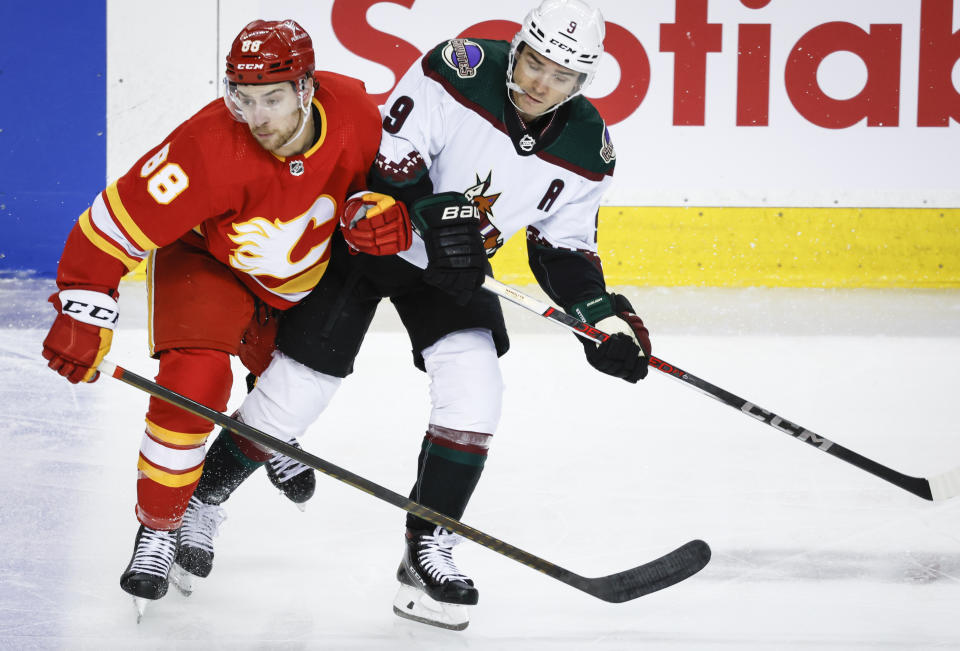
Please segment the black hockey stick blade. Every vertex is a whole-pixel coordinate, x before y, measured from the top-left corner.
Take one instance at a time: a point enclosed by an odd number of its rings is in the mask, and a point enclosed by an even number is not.
[[[687,372],[657,357],[650,356],[649,366],[755,419],[892,484],[922,499],[933,501],[945,500],[960,495],[960,467],[929,477],[918,477],[907,475],[875,461],[802,427]],[[484,280],[483,287],[498,296],[516,304],[576,333],[583,338],[599,343],[608,340],[609,335],[582,321],[488,276]]]
[[[551,577],[605,601],[623,602],[669,587],[695,574],[705,566],[710,558],[710,549],[704,541],[694,540],[660,558],[632,569],[605,577],[591,579],[581,576],[427,507],[262,431],[194,401],[163,386],[104,359],[97,368],[100,372],[208,420],[224,428],[382,500]]]
[[[711,558],[711,549],[703,540],[693,540],[657,559],[631,569],[607,576],[596,578],[579,578],[573,585],[583,591],[607,602],[620,603],[634,599],[671,586],[688,578],[705,567]]]

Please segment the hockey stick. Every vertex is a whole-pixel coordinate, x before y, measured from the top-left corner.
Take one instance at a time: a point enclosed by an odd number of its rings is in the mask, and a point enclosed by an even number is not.
[[[851,464],[926,500],[944,500],[960,494],[960,467],[928,478],[909,476],[874,461],[779,416],[656,357],[650,356],[649,366],[704,393],[709,396],[801,441]],[[570,315],[492,278],[487,275],[482,286],[494,294],[540,315],[573,331],[581,337],[600,343],[608,339],[609,335]]]
[[[625,602],[671,586],[695,574],[707,564],[711,555],[710,547],[702,540],[693,540],[661,557],[637,567],[604,577],[592,578],[583,577],[444,515],[364,478],[235,419],[207,407],[104,359],[97,368],[101,372],[214,423],[259,444],[435,524],[595,597],[613,603]]]

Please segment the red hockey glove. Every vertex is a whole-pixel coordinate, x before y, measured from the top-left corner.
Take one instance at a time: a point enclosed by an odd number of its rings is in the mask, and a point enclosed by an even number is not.
[[[652,351],[649,334],[641,319],[634,313],[632,305],[624,296],[617,294],[605,294],[593,299],[575,304],[570,311],[580,319],[611,335],[608,340],[598,345],[586,339],[582,340],[588,362],[597,370],[633,383],[647,376],[649,357]]]
[[[410,217],[404,204],[387,195],[372,192],[356,193],[345,202],[339,219],[343,236],[352,250],[373,255],[392,255],[410,248],[412,234]]]
[[[99,374],[96,368],[110,349],[113,331],[117,324],[118,308],[116,300],[104,293],[86,290],[63,290],[49,298],[57,310],[58,314],[43,344],[42,356],[48,360],[48,366],[73,383],[97,381]]]
[[[242,336],[238,351],[238,356],[242,364],[253,374],[259,378],[269,365],[275,348],[275,340],[278,329],[279,311],[263,306],[256,314],[247,327]]]

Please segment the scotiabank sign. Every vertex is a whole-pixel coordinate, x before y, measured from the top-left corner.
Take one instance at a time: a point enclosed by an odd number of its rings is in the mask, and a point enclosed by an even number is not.
[[[745,205],[960,206],[955,157],[960,115],[960,0],[593,0],[606,18],[605,54],[597,78],[586,93],[610,125],[619,158],[610,204]],[[320,67],[359,77],[382,104],[398,78],[432,46],[455,35],[511,40],[526,12],[539,0],[487,0],[473,4],[436,0],[274,0],[270,15],[295,17],[313,34]],[[231,16],[231,3],[221,3],[221,23],[242,25],[250,16]]]
[[[642,104],[650,84],[651,68],[648,47],[673,55],[673,125],[704,125],[708,60],[712,53],[722,53],[724,30],[735,29],[737,53],[736,122],[737,126],[765,126],[769,124],[770,87],[775,75],[781,80],[796,111],[811,123],[827,128],[845,128],[866,119],[868,126],[899,126],[901,99],[912,96],[918,104],[918,126],[947,126],[950,118],[960,121],[960,94],[950,78],[960,55],[960,32],[953,30],[953,0],[900,0],[920,9],[920,47],[913,57],[919,72],[918,86],[908,93],[902,88],[900,70],[904,54],[902,24],[873,23],[866,27],[839,20],[813,26],[789,47],[784,71],[771,70],[773,23],[757,22],[735,25],[712,22],[709,17],[710,0],[674,0],[674,20],[660,24],[659,43],[644,45],[628,28],[608,20],[605,49],[620,67],[620,82],[612,93],[593,100],[611,125],[624,120]],[[339,40],[350,51],[389,68],[398,78],[422,53],[399,36],[380,33],[366,21],[367,10],[384,0],[335,0],[330,21]],[[849,51],[861,59],[867,68],[867,83],[855,97],[834,100],[819,85],[817,75],[821,64],[830,54]],[[490,20],[463,28],[458,35],[510,40],[520,24],[504,20]],[[759,12],[777,0],[741,0],[740,5]],[[385,0],[411,9],[416,0]],[[735,0],[713,0],[713,4],[731,4]]]

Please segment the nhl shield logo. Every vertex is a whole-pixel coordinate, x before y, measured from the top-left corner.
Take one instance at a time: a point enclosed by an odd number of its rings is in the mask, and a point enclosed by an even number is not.
[[[455,71],[460,78],[473,78],[484,59],[484,51],[477,43],[467,39],[451,39],[442,50],[442,57],[444,62]]]
[[[303,175],[305,169],[303,160],[294,160],[289,162],[289,169],[292,176],[298,177]]]

